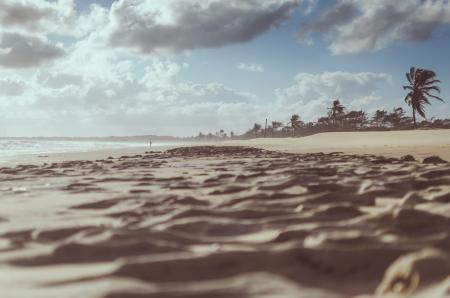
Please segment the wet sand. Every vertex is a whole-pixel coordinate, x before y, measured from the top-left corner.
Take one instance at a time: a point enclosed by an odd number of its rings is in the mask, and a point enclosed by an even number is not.
[[[11,158],[7,161],[0,164],[0,166],[16,166],[21,164],[34,165],[40,165],[44,163],[59,163],[72,160],[87,160],[92,161],[109,157],[117,158],[126,155],[137,155],[142,154],[149,150],[158,151],[162,151],[173,148],[180,147],[175,145],[173,146],[161,146],[152,148],[146,147],[133,147],[127,148],[107,149],[93,150],[81,152],[66,152],[58,153],[36,154],[27,154],[17,155]]]
[[[346,155],[338,153],[291,154],[244,147],[191,147],[129,156],[7,167],[0,168],[0,297],[134,297],[375,297],[389,297],[395,293],[413,297],[447,297],[450,292],[450,259],[446,252],[450,251],[450,164],[436,158],[416,162],[413,157],[394,158],[371,155]]]

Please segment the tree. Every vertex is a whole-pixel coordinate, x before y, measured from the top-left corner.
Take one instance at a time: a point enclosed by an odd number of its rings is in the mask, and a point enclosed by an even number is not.
[[[299,115],[295,114],[293,116],[292,114],[290,121],[291,127],[293,130],[293,135],[295,135],[295,131],[301,127],[302,123],[302,121],[300,119]]]
[[[283,123],[282,122],[274,121],[272,123],[272,127],[275,131],[282,127],[283,125]]]
[[[259,124],[255,123],[253,128],[252,131],[256,136],[261,130],[262,128],[263,127]]]
[[[328,113],[329,117],[333,119],[334,125],[336,125],[338,116],[344,114],[345,107],[341,104],[339,100],[334,100],[333,103],[332,108],[331,106],[328,110],[330,111]]]
[[[283,125],[283,123],[277,121],[273,121],[273,123],[272,121],[270,126],[269,124],[268,130],[273,137],[280,129]]]
[[[328,117],[322,117],[317,120],[317,125],[319,128],[323,130],[324,129],[328,128],[331,124],[331,119]]]
[[[355,129],[359,129],[363,127],[367,123],[367,119],[366,114],[362,111],[350,111],[350,112],[345,115],[344,114],[344,119],[347,125],[351,128]]]
[[[397,128],[401,127],[404,122],[405,118],[404,116],[405,114],[403,108],[399,107],[398,108],[394,108],[392,113],[388,114],[384,119],[392,125],[392,127]]]
[[[380,128],[386,120],[387,112],[388,111],[382,110],[377,110],[375,113],[375,114],[372,119],[374,123],[375,123],[378,128]]]
[[[409,90],[409,92],[405,98],[405,102],[412,108],[413,114],[413,118],[414,126],[418,125],[417,124],[416,119],[416,112],[424,118],[426,118],[425,114],[424,105],[426,104],[430,105],[429,98],[433,98],[439,100],[443,102],[443,99],[430,93],[435,92],[440,93],[440,88],[436,85],[441,82],[436,79],[436,75],[433,71],[419,68],[411,67],[409,73],[406,73],[406,77],[409,83],[407,86],[403,86],[404,90]]]

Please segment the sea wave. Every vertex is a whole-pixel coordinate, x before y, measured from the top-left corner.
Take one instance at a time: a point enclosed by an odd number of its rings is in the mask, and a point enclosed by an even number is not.
[[[140,142],[122,142],[100,141],[83,141],[61,140],[51,140],[27,138],[1,139],[0,137],[0,162],[5,162],[10,160],[15,157],[22,155],[37,154],[46,154],[72,152],[82,152],[106,149],[115,149],[146,146],[147,144]]]

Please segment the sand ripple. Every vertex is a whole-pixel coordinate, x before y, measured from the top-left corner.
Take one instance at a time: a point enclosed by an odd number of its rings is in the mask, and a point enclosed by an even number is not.
[[[209,297],[367,297],[397,294],[421,297],[444,297],[450,294],[450,258],[445,252],[450,251],[450,165],[437,158],[429,158],[422,164],[409,157],[397,159],[365,155],[321,154],[288,154],[241,147],[192,147],[94,161],[78,161],[0,169],[0,283],[1,297]]]

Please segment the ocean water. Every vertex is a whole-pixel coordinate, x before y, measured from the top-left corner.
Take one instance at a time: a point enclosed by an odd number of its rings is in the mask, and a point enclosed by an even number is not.
[[[79,141],[57,140],[53,140],[31,139],[27,138],[21,139],[14,139],[0,138],[0,162],[7,162],[18,156],[25,155],[43,155],[55,153],[76,152],[86,152],[95,150],[128,148],[137,147],[143,147],[148,146],[148,143],[142,142],[122,142],[100,141]],[[157,147],[162,144],[156,144],[151,147]]]

